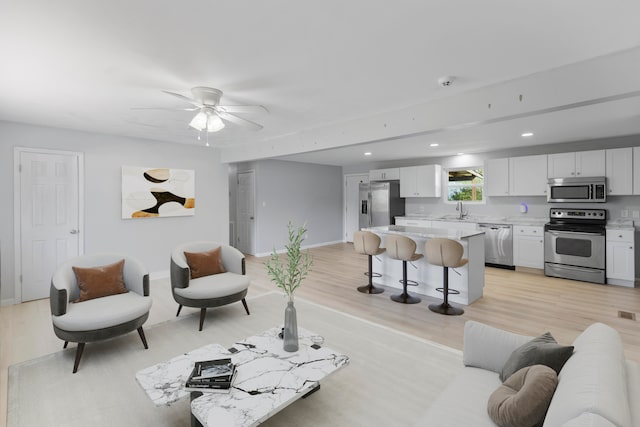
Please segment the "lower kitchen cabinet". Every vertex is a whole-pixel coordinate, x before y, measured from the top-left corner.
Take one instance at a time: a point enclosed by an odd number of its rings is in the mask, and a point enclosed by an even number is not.
[[[513,225],[514,237],[514,264],[517,266],[540,269],[544,268],[544,227]]]
[[[634,230],[628,230],[608,229],[606,236],[606,269],[607,283],[612,284],[630,287],[635,287],[635,247]]]

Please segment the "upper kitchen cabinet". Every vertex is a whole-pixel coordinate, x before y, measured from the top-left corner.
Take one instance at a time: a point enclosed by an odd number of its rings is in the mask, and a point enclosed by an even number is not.
[[[633,194],[640,195],[640,147],[633,147]]]
[[[425,166],[401,167],[399,172],[400,180],[400,196],[405,198],[412,197],[440,197],[442,185],[441,181],[442,177],[442,170],[440,165],[423,165]]]
[[[509,158],[503,158],[501,159],[488,159],[485,163],[485,177],[484,188],[487,196],[509,196]]]
[[[379,181],[396,180],[400,179],[400,173],[399,168],[389,168],[385,169],[369,170],[369,181]]]
[[[552,154],[548,154],[547,169],[547,178],[553,178],[605,176],[606,170],[606,161],[605,150],[590,150],[592,151],[575,152]]]
[[[515,196],[545,196],[547,189],[547,155],[536,155],[532,156],[514,157],[509,158],[509,194]]]
[[[625,147],[627,148],[609,149],[606,150],[606,173],[608,189],[608,195],[629,195],[633,194],[633,147]]]

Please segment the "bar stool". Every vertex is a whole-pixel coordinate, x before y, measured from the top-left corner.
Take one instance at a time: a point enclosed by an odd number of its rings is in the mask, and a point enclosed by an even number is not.
[[[443,278],[443,287],[435,289],[443,293],[443,304],[430,304],[429,309],[434,312],[446,315],[460,315],[464,313],[463,309],[451,306],[448,302],[448,294],[460,294],[458,290],[449,289],[448,282],[448,269],[462,267],[468,263],[468,259],[463,259],[462,257],[464,250],[463,246],[458,242],[450,239],[442,238],[428,239],[425,245],[426,260],[430,264],[444,267]]]
[[[363,254],[368,256],[368,271],[363,274],[369,278],[369,284],[356,288],[359,292],[371,294],[376,294],[383,293],[384,289],[373,286],[372,279],[374,277],[381,277],[381,273],[374,273],[372,270],[372,257],[385,252],[385,249],[380,247],[381,240],[379,236],[374,233],[367,231],[356,231],[353,238],[354,248],[357,253]]]
[[[407,262],[417,260],[423,257],[423,255],[415,253],[416,247],[416,243],[411,239],[405,236],[399,235],[387,235],[385,239],[385,244],[388,256],[393,259],[402,260],[403,264],[403,277],[400,281],[403,286],[403,291],[401,294],[393,295],[390,297],[393,301],[401,303],[410,304],[420,303],[421,299],[412,295],[409,295],[407,291],[407,285],[417,285],[417,282],[407,280]]]

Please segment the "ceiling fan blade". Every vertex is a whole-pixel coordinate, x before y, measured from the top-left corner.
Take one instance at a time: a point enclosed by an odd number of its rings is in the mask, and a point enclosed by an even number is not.
[[[200,109],[199,107],[187,108],[172,108],[152,107],[131,107],[132,110],[153,110],[174,111],[195,111]]]
[[[164,90],[161,91],[165,93],[171,95],[189,103],[197,107],[201,107],[204,105],[196,101],[181,94],[176,93]]]
[[[260,130],[264,127],[259,124],[254,122],[237,116],[233,114],[222,111],[216,109],[217,114],[223,119],[236,124],[247,127],[253,130]]]
[[[232,113],[263,113],[268,111],[264,106],[260,105],[251,105],[229,106],[217,106],[216,108],[223,112]]]

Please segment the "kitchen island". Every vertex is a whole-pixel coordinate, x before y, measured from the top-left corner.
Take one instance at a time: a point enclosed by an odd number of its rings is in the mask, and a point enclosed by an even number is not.
[[[460,242],[464,248],[463,257],[469,260],[468,264],[462,267],[454,269],[449,268],[449,287],[460,292],[460,294],[449,294],[449,302],[468,305],[482,297],[484,285],[485,246],[483,232],[475,230],[428,228],[394,225],[389,226],[371,227],[364,230],[373,232],[381,238],[381,247],[385,247],[385,238],[390,234],[400,234],[410,238],[416,242],[416,253],[425,254],[425,244],[427,240],[435,238],[447,238]],[[416,281],[418,286],[408,286],[408,292],[442,299],[443,295],[435,289],[443,286],[443,268],[428,263],[424,257],[408,265],[407,279]],[[381,277],[374,278],[374,284],[401,289],[402,269],[402,262],[389,257],[385,253],[373,258],[373,271],[381,274]]]

